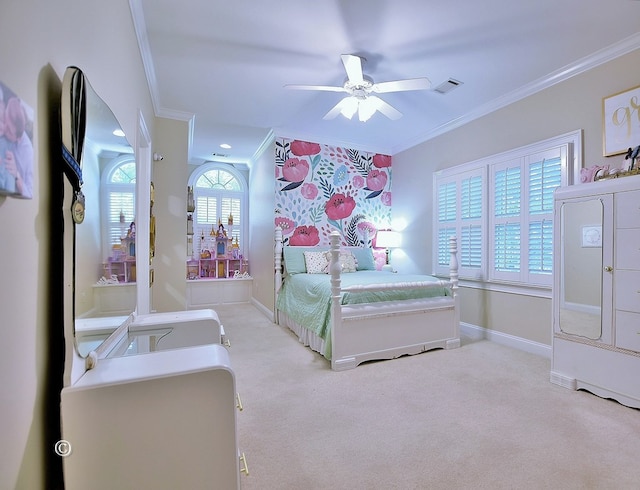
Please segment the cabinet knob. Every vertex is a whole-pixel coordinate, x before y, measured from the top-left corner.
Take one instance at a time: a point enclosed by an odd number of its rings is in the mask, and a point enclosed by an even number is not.
[[[613,271],[613,267],[611,266],[605,266],[604,269],[605,272],[611,272]]]

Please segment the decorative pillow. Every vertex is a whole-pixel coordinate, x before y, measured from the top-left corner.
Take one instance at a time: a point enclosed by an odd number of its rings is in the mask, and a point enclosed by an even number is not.
[[[340,252],[339,259],[342,269],[342,273],[347,273],[356,272],[357,268],[357,262],[355,257],[352,252],[348,251],[346,252]]]
[[[326,255],[330,252],[316,252],[304,251],[304,258],[306,266],[306,273],[312,274],[327,273],[329,263]]]
[[[326,248],[295,246],[284,246],[283,249],[284,263],[287,274],[291,275],[301,273],[307,272],[306,267],[304,253],[306,251],[323,251],[328,249]]]
[[[306,272],[304,257],[302,250],[296,249],[292,247],[285,246],[283,249],[285,268],[288,274],[294,275],[292,274],[302,273]]]
[[[358,248],[360,247],[351,249],[351,251],[355,257],[357,264],[357,270],[376,270],[373,251],[371,248]]]
[[[340,251],[339,258],[339,262],[341,266],[342,273],[347,273],[356,272],[357,268],[357,262],[355,257],[351,251]],[[329,274],[329,265],[331,258],[331,252],[325,252],[325,255],[327,263],[325,272]]]

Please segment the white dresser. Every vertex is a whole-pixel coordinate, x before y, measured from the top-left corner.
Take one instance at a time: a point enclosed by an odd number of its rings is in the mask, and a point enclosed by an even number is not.
[[[640,176],[630,176],[558,189],[555,196],[554,234],[553,349],[551,382],[573,389],[584,389],[603,397],[614,399],[625,405],[640,408]]]
[[[240,471],[248,473],[244,455],[238,450],[236,414],[242,408],[227,348],[222,345],[224,333],[215,313],[209,310],[144,315],[134,320],[104,356],[99,356],[94,367],[87,370],[61,393],[61,406],[65,489],[150,489],[205,488],[240,489]]]

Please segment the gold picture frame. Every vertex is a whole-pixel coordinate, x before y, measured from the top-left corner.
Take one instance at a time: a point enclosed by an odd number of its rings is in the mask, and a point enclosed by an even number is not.
[[[602,98],[603,132],[603,156],[611,156],[621,154],[626,152],[628,148],[640,145],[640,85],[630,89]]]

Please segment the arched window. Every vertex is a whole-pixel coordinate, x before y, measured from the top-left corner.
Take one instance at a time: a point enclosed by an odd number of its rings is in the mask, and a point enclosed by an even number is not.
[[[190,177],[188,185],[193,187],[195,204],[195,211],[193,217],[194,238],[193,245],[195,254],[200,252],[202,245],[202,238],[217,232],[219,222],[224,226],[229,237],[233,239],[233,243],[238,243],[242,255],[246,257],[245,237],[247,236],[247,208],[246,201],[247,187],[245,177],[231,165],[218,163],[206,163],[199,166]],[[233,225],[229,224],[232,219]]]
[[[136,165],[133,155],[121,155],[107,165],[103,174],[102,188],[103,204],[102,218],[103,222],[103,255],[110,256],[113,246],[121,244],[121,238],[125,237],[131,223],[135,221],[135,201]]]

